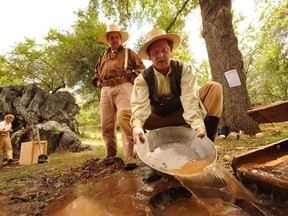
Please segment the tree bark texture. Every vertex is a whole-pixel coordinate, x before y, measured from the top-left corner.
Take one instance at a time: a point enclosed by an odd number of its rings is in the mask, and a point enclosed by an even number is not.
[[[251,135],[260,132],[259,124],[246,114],[251,105],[246,84],[246,78],[243,69],[243,62],[241,53],[238,47],[238,42],[233,29],[231,8],[232,6],[231,0],[199,0],[201,11],[202,22],[203,30],[202,35],[205,41],[213,80],[222,84],[224,100],[223,105],[223,111],[221,120],[221,124],[224,124],[228,126],[230,131],[237,131],[242,130],[246,133]],[[223,73],[236,68],[241,82],[241,86],[232,87],[230,88],[226,79]]]

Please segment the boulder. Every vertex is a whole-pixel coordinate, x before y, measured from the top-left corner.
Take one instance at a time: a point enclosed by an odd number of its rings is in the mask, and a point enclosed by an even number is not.
[[[36,126],[39,128],[41,139],[44,139],[48,141],[48,154],[55,152],[59,147],[72,151],[78,150],[81,143],[74,134],[78,132],[78,123],[75,117],[79,112],[80,109],[73,96],[69,91],[59,91],[53,94],[51,94],[40,88],[35,84],[28,84],[30,85],[4,86],[0,86],[0,121],[3,121],[5,115],[9,113],[13,114],[16,119],[12,122],[14,131],[11,135],[12,144],[14,152],[20,151],[22,141],[23,142],[30,141],[34,139],[37,140]]]

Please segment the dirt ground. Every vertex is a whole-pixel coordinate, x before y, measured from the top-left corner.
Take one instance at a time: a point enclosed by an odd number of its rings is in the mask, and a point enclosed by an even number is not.
[[[72,169],[70,173],[53,176],[39,176],[36,178],[27,178],[15,181],[20,187],[12,191],[1,190],[0,195],[0,216],[29,215],[45,215],[45,209],[49,204],[55,200],[60,199],[62,195],[61,191],[66,188],[85,179],[94,178],[102,178],[104,176],[114,172],[124,170],[124,164],[121,158],[109,159],[94,158],[86,162],[80,167]],[[0,170],[0,172],[9,172],[10,169],[21,169],[21,165],[4,165]]]
[[[50,204],[63,196],[61,192],[66,188],[80,182],[91,178],[95,179],[99,178],[103,178],[103,176],[108,175],[117,171],[122,172],[129,172],[124,169],[124,164],[121,158],[107,159],[95,158],[85,162],[82,166],[73,168],[70,173],[55,176],[39,175],[35,178],[23,178],[14,182],[21,186],[14,190],[0,190],[0,215],[5,216],[12,216],[16,215],[27,216],[33,215],[38,216],[45,215],[45,210]],[[227,148],[217,147],[218,155],[222,155],[219,158],[219,163],[232,172],[231,166],[231,162],[233,155],[238,155],[246,152],[249,150],[258,148],[255,146],[249,149],[245,148]],[[17,165],[7,165],[0,168],[0,172],[8,172],[12,169],[21,169],[21,166]],[[140,166],[146,166],[142,163],[139,163]],[[138,168],[135,170],[142,170]]]

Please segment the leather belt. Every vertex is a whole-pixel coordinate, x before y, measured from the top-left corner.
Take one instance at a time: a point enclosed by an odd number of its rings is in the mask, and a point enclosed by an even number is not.
[[[122,77],[124,78],[119,78],[106,80],[102,81],[102,87],[113,87],[117,85],[125,83],[130,82],[130,79],[127,77]]]
[[[0,135],[4,137],[8,137],[8,134],[6,133],[0,133]]]

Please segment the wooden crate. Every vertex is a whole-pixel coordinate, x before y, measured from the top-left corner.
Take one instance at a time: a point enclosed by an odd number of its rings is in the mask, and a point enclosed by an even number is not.
[[[30,142],[25,142],[21,143],[20,157],[19,162],[20,165],[24,165],[38,163],[38,157],[40,154],[39,146],[38,141],[28,141]],[[42,140],[40,141],[42,152],[42,154],[46,154],[47,156],[47,151],[48,143],[46,140]]]

